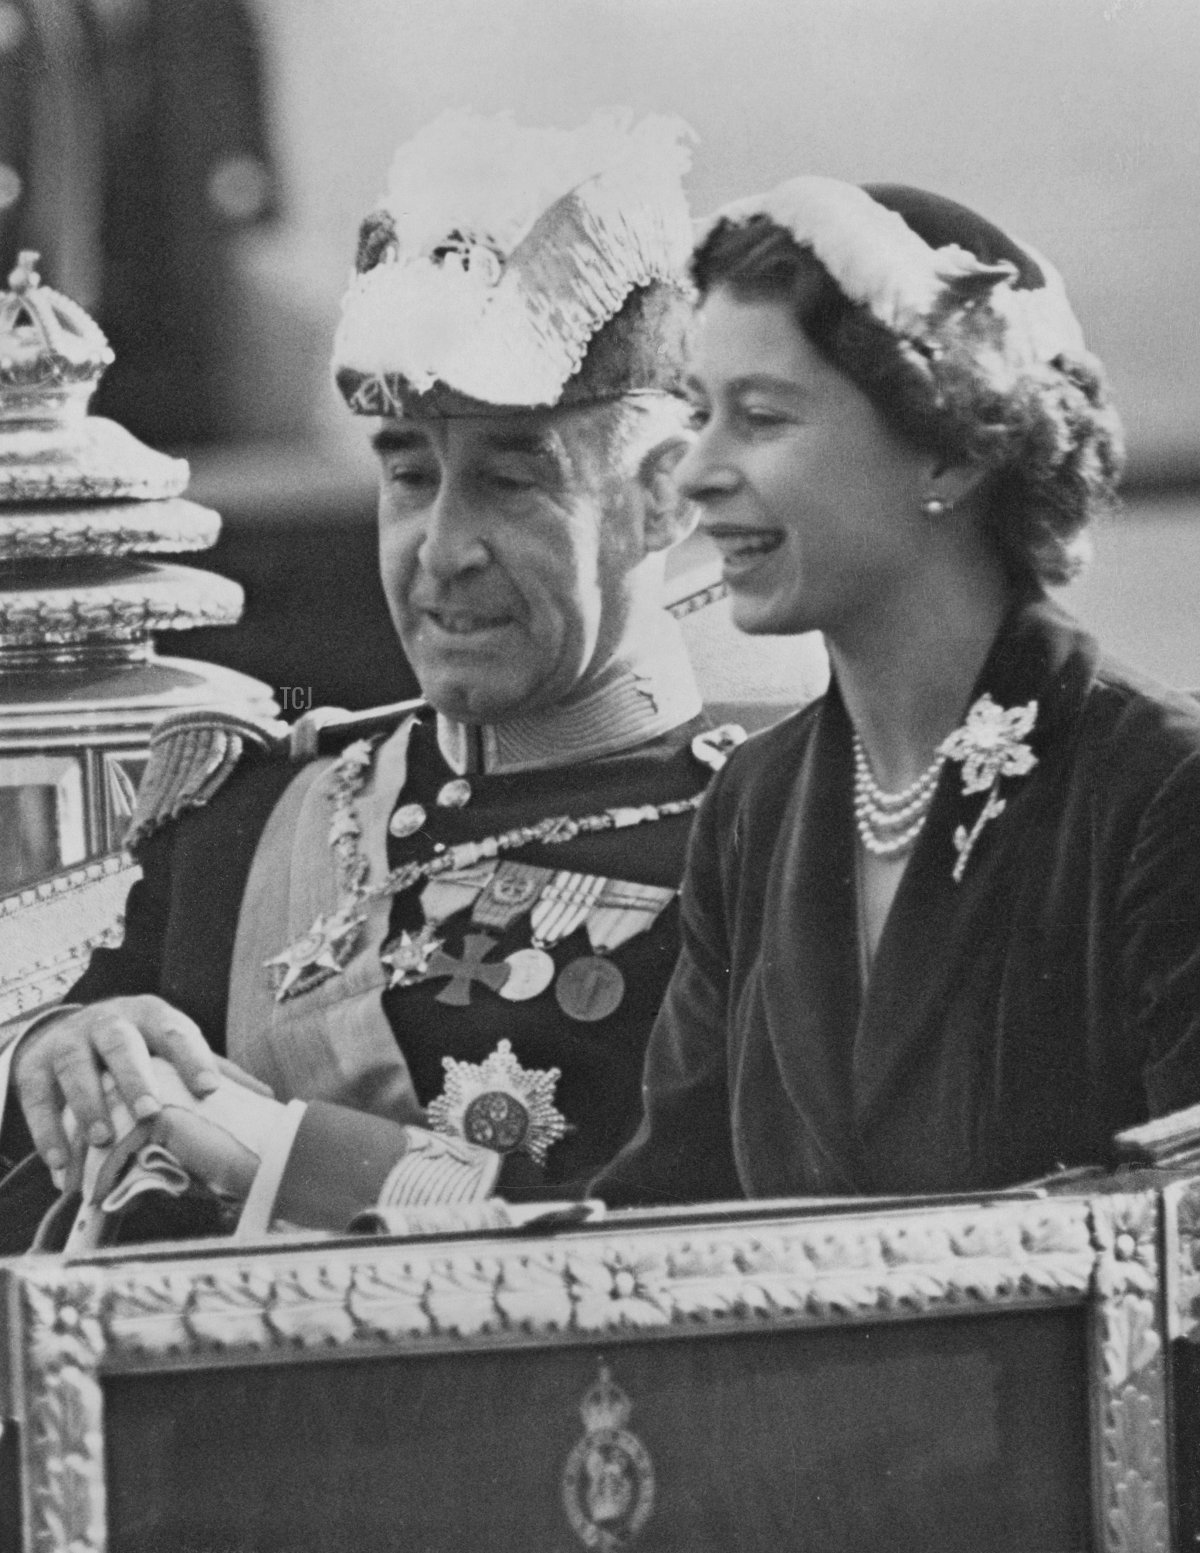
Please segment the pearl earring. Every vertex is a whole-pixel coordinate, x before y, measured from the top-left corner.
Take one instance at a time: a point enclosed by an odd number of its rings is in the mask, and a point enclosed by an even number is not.
[[[932,521],[940,520],[952,511],[954,504],[932,495],[922,501],[922,511],[925,516]]]

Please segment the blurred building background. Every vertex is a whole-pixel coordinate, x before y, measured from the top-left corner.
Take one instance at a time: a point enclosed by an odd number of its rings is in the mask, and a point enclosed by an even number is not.
[[[1162,677],[1200,687],[1200,310],[1194,304],[1200,199],[1200,4],[1195,0],[0,0],[0,263],[22,243],[42,248],[46,278],[96,311],[119,354],[98,408],[194,461],[193,495],[224,513],[227,531],[211,562],[247,585],[247,617],[241,628],[163,643],[350,706],[402,695],[409,686],[373,583],[372,473],[363,425],[344,412],[328,384],[327,352],[360,218],[381,190],[394,145],[443,108],[512,109],[522,121],[571,124],[607,103],[682,114],[698,133],[691,188],[696,211],[799,171],[930,185],[976,206],[1054,257],[1092,344],[1108,365],[1130,434],[1129,513],[1099,535],[1096,567],[1072,597],[1115,649]],[[751,677],[775,672],[759,655],[743,665]]]

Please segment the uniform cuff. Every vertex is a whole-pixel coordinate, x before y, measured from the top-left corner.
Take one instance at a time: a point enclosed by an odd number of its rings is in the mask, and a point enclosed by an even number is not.
[[[238,1237],[261,1232],[275,1221],[294,1227],[344,1231],[359,1211],[375,1206],[425,1206],[478,1201],[490,1195],[501,1165],[501,1155],[460,1140],[316,1100],[302,1107],[275,1180],[270,1159],[265,1157],[246,1207],[255,1209],[250,1222],[244,1212]]]

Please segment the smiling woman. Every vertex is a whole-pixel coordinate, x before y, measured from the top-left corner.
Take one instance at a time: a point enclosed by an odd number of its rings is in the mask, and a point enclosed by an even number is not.
[[[694,835],[683,902],[684,949],[648,1051],[645,1116],[638,1135],[594,1185],[609,1201],[990,1189],[1106,1158],[1114,1131],[1200,1099],[1200,712],[1193,703],[1112,664],[1045,593],[1081,564],[1089,519],[1112,498],[1121,458],[1119,424],[1055,270],[969,209],[920,190],[802,178],[718,213],[692,260],[701,301],[689,378],[698,436],[676,475],[722,554],[736,624],[749,633],[824,632],[833,676],[826,696],[738,750],[707,796]]]

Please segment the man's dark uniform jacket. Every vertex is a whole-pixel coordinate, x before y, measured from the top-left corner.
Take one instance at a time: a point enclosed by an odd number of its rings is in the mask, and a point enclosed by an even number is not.
[[[383,1006],[423,1106],[445,1089],[444,1058],[479,1064],[506,1038],[523,1069],[561,1071],[554,1101],[571,1128],[549,1151],[543,1167],[522,1153],[509,1155],[499,1188],[507,1194],[561,1196],[576,1193],[631,1134],[639,1117],[641,1072],[646,1040],[678,950],[677,905],[673,899],[653,924],[610,955],[624,977],[624,999],[611,1014],[589,1023],[567,1016],[552,986],[528,1001],[510,1002],[476,979],[463,1006],[438,1001],[449,978],[384,990]],[[212,796],[152,830],[134,849],[144,876],[130,891],[122,946],[98,951],[65,1002],[85,1003],[122,995],[154,993],[193,1018],[217,1053],[228,1048],[227,1005],[239,912],[259,837],[298,769],[286,740],[248,737],[235,767]],[[413,836],[388,841],[388,866],[435,857],[438,848],[486,837],[554,815],[589,816],[611,806],[641,806],[689,798],[702,791],[712,770],[692,752],[692,740],[710,726],[700,717],[624,752],[555,768],[470,776],[470,801],[458,808],[438,805],[438,793],[457,775],[441,755],[432,711],[419,712],[409,743],[407,776],[399,802],[423,806],[427,820]],[[515,861],[673,888],[681,880],[691,812],[554,845],[527,845],[503,854]],[[361,715],[345,727],[327,727],[321,735],[321,756],[365,735],[385,738],[400,718],[364,725]],[[392,899],[389,936],[421,927],[420,885]],[[511,951],[531,943],[528,914],[496,936],[485,962],[494,967]],[[458,960],[471,925],[465,909],[438,930],[446,954]],[[591,950],[583,928],[550,949],[557,969]],[[320,864],[333,873],[332,856]]]
[[[1029,772],[999,779],[1003,811],[982,825],[956,882],[956,832],[969,837],[989,795],[964,792],[964,766],[950,759],[897,893],[864,988],[858,950],[851,729],[838,689],[739,748],[712,785],[698,818],[684,891],[682,955],[647,1054],[647,1114],[638,1136],[593,1187],[610,1201],[983,1190],[1106,1159],[1113,1132],[1200,1101],[1200,711],[1192,699],[1148,684],[1101,659],[1095,642],[1043,598],[1014,606],[974,689],[1005,710],[1037,705],[1027,742],[1037,761]]]

